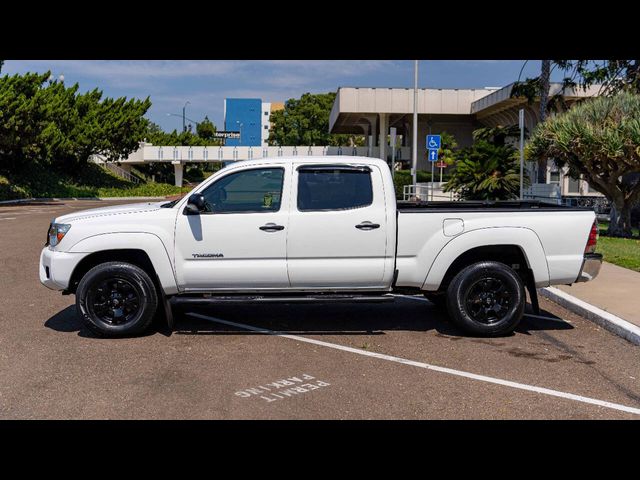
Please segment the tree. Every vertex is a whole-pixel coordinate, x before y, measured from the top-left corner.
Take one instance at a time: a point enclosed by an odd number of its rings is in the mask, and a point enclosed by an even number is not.
[[[568,166],[570,175],[575,179],[581,174],[592,188],[603,194],[612,202],[613,210],[608,232],[611,236],[631,237],[631,210],[640,199],[640,160],[640,95],[622,91],[611,97],[598,97],[587,100],[575,106],[568,111],[548,119],[536,127],[528,143],[526,153],[529,158],[553,158],[558,166]]]
[[[458,146],[457,142],[454,136],[447,132],[443,131],[441,134],[441,148],[439,149],[438,156],[440,160],[444,162],[448,165],[452,165],[455,163],[456,155],[456,150]]]
[[[578,87],[585,89],[594,85],[601,85],[599,94],[611,95],[624,90],[640,93],[640,60],[607,60],[603,61],[585,60],[555,60],[554,62],[566,75],[562,82],[564,87],[574,88]]]
[[[472,147],[460,150],[456,155],[458,159],[450,179],[442,189],[446,192],[456,192],[463,200],[507,200],[517,198],[519,193],[520,182],[519,164],[517,150],[506,141],[514,132],[518,131],[517,127],[497,127],[495,128],[484,128],[474,131],[474,143]],[[525,177],[525,184],[529,179]]]
[[[330,145],[334,146],[365,145],[363,136],[329,134],[329,118],[332,106],[336,96],[335,91],[324,94],[316,94],[306,93],[302,95],[300,99],[289,99],[285,104],[285,108],[272,113],[270,119],[273,125],[269,138],[269,145],[288,145],[292,146],[305,145]]]
[[[204,139],[209,140],[213,139],[216,131],[216,127],[208,118],[206,115],[204,119],[201,123],[197,123],[196,132],[199,137]]]
[[[102,98],[102,92],[97,89],[83,94],[78,94],[78,83],[68,88],[61,81],[47,82],[51,72],[43,74],[31,74],[0,77],[0,168],[14,169],[24,167],[30,162],[37,162],[70,171],[80,163],[86,161],[90,154],[101,154],[111,160],[126,156],[138,148],[138,141],[142,138],[148,122],[143,116],[152,103],[148,100]]]

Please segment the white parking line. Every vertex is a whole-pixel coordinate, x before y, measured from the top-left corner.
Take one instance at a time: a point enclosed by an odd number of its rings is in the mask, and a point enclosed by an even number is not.
[[[0,220],[13,220],[17,218],[14,217],[0,217]]]
[[[247,330],[281,337],[334,349],[394,362],[440,372],[471,379],[485,382],[562,398],[634,414],[640,415],[640,408],[636,408],[606,401],[555,390],[525,384],[443,367],[433,365],[384,354],[361,350],[354,348],[313,339],[243,324],[220,319],[196,313],[187,313],[191,316]]]

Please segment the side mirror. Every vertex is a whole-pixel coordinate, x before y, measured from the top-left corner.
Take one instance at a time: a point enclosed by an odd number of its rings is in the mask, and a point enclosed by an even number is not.
[[[197,193],[190,196],[186,205],[184,213],[188,215],[196,215],[205,210],[205,198],[201,193]]]

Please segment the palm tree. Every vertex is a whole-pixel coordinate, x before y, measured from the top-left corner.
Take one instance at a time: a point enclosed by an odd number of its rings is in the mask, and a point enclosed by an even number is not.
[[[640,200],[640,135],[640,95],[624,91],[610,97],[594,97],[574,106],[566,112],[549,118],[543,123],[538,124],[527,146],[527,156],[540,162],[553,158],[558,166],[568,165],[571,177],[577,178],[581,175],[588,182],[590,187],[606,196],[612,203],[612,211],[608,234],[612,236],[631,237],[631,210]]]
[[[463,200],[508,200],[517,198],[519,194],[520,182],[519,162],[516,148],[506,142],[506,138],[518,134],[520,130],[516,127],[504,127],[484,128],[474,131],[474,145],[457,153],[458,160],[451,178],[445,185],[443,191],[457,193]],[[525,185],[529,179],[525,177]]]

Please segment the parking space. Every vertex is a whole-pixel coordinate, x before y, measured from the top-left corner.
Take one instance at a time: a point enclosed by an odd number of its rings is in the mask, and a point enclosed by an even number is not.
[[[484,418],[640,419],[640,363],[639,348],[542,298],[542,317],[527,316],[512,336],[489,339],[465,337],[431,303],[420,298],[400,297],[394,303],[347,305],[251,305],[190,308],[179,320],[173,332],[153,331],[140,338],[113,340],[97,339],[83,328],[75,313],[74,296],[63,296],[38,284],[38,258],[51,217],[76,210],[109,205],[116,202],[75,201],[35,203],[0,207],[0,372],[0,418],[390,418],[396,419]]]

